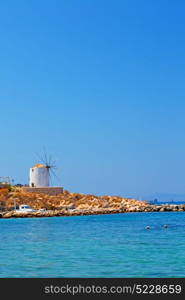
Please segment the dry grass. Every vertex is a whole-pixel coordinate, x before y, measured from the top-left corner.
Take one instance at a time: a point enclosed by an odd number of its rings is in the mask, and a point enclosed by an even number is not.
[[[14,191],[10,192],[6,189],[0,189],[0,202],[1,206],[5,206],[8,209],[13,208],[15,201],[17,206],[23,204],[27,204],[36,209],[44,208],[53,210],[56,209],[68,208],[85,209],[106,209],[104,208],[128,210],[132,207],[144,207],[148,205],[147,203],[143,202],[133,199],[124,198],[116,196],[106,196],[108,195],[102,196],[88,195],[77,193],[71,193],[66,191],[62,194],[55,196],[48,195],[39,193],[40,194],[24,192],[19,188]]]

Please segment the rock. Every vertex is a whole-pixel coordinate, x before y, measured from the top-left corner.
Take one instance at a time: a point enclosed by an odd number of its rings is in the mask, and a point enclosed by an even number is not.
[[[20,189],[13,192],[8,192],[0,194],[1,207],[6,208],[9,212],[2,213],[2,217],[8,218],[13,217],[36,217],[67,216],[88,215],[93,214],[106,214],[132,212],[136,212],[179,211],[185,211],[185,205],[161,205],[163,206],[155,205],[151,205],[148,203],[143,201],[139,201],[135,199],[130,199],[117,196],[113,196],[103,195],[105,196],[88,195],[80,193],[71,193],[65,190],[64,193],[56,196],[40,194],[30,193],[24,191]],[[13,211],[9,210],[14,206],[15,200],[17,206],[23,204],[27,204],[37,210],[45,207],[46,211],[42,211],[26,214],[17,214]]]

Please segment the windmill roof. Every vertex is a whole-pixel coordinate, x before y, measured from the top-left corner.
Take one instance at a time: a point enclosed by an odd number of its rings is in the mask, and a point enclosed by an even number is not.
[[[40,163],[36,164],[31,168],[43,168],[47,167],[43,164]]]

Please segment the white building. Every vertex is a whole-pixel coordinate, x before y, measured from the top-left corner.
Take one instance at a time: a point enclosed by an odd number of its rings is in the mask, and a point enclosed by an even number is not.
[[[31,168],[30,168],[29,185],[31,187],[49,187],[49,167],[43,164],[36,164],[36,165]]]

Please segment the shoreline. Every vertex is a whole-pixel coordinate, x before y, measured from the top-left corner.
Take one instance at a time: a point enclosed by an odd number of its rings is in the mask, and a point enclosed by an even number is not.
[[[185,204],[178,205],[172,204],[165,204],[163,205],[150,205],[143,207],[131,207],[128,209],[113,209],[109,208],[89,209],[72,209],[50,210],[43,211],[29,212],[22,212],[24,213],[19,212],[9,211],[0,213],[0,218],[2,219],[17,218],[33,218],[50,217],[75,216],[92,215],[113,214],[124,213],[145,212],[185,212]]]
[[[37,193],[25,192],[24,189],[17,188],[12,190],[4,189],[0,189],[0,218],[18,218],[39,217],[74,216],[91,215],[110,214],[136,212],[150,212],[181,211],[185,211],[185,204],[164,204],[156,205],[149,203],[146,201],[140,201],[132,198],[128,198],[117,196],[112,196],[106,195],[100,196],[89,194],[72,193],[65,190],[60,194],[56,195],[51,195],[43,193]],[[15,208],[18,209],[20,205],[28,205],[36,211],[33,212],[15,212]]]

